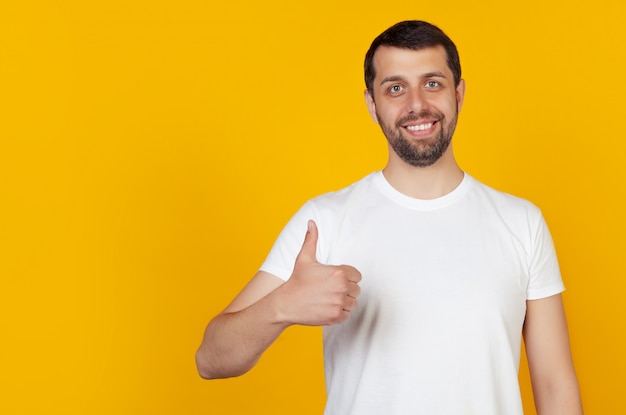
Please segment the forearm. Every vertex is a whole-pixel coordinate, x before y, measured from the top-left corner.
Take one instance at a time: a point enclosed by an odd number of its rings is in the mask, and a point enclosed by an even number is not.
[[[534,382],[533,387],[536,408],[538,415],[582,415],[583,411],[578,383],[576,376],[572,371],[571,376],[564,376],[557,382]]]
[[[266,349],[270,346],[288,325],[278,320],[276,308],[271,298],[266,297],[251,306],[236,312],[220,314],[210,322],[205,331],[203,341],[196,354],[196,361],[199,374],[206,379],[226,378],[242,375],[253,367]]]

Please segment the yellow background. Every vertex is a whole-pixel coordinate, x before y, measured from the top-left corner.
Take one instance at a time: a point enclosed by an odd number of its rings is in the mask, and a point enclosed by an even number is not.
[[[362,58],[373,37],[396,21],[417,17],[440,25],[457,42],[468,87],[454,146],[461,165],[473,176],[497,188],[532,200],[543,209],[557,246],[567,290],[565,296],[574,354],[587,414],[622,413],[626,369],[624,239],[626,228],[624,190],[625,139],[623,133],[626,60],[625,6],[621,0],[504,2],[455,0],[447,2],[392,1],[234,2],[189,0],[169,1],[3,1],[0,5],[0,414],[320,414],[324,403],[320,329],[290,328],[246,377],[206,382],[195,373],[194,354],[207,321],[221,310],[255,272],[284,223],[307,198],[342,187],[383,166],[387,153],[384,139],[363,104]],[[533,413],[526,366],[521,367],[525,407]]]

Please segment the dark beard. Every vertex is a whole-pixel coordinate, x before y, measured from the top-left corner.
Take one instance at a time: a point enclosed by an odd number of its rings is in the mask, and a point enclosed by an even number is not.
[[[427,167],[435,163],[443,155],[450,145],[456,124],[456,117],[450,123],[447,128],[443,123],[444,118],[442,114],[422,113],[405,117],[400,120],[396,123],[395,130],[382,122],[379,123],[384,134],[394,152],[405,162],[414,167]],[[417,121],[424,118],[437,119],[437,122],[442,124],[438,135],[434,140],[415,142],[402,136],[402,125],[412,121]]]

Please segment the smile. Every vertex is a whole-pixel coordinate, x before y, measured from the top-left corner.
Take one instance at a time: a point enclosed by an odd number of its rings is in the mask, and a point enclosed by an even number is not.
[[[428,123],[416,125],[409,125],[405,127],[407,130],[412,131],[424,131],[430,129],[433,125],[432,121],[431,123]]]

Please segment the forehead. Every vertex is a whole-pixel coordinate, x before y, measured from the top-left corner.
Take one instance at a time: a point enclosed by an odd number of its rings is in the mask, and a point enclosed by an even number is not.
[[[376,79],[380,80],[391,76],[418,77],[431,73],[440,73],[444,74],[446,78],[454,78],[452,72],[448,66],[447,57],[445,50],[442,46],[431,47],[415,50],[384,46],[376,50],[373,61],[376,72]]]

